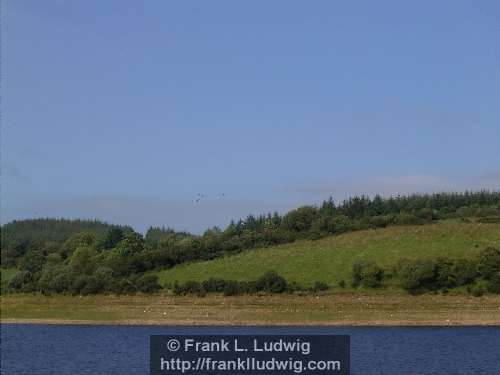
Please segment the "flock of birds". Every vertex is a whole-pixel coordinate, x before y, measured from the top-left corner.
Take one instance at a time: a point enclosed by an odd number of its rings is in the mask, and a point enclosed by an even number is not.
[[[206,198],[207,198],[207,195],[200,193],[198,193],[195,200],[195,203],[197,203]],[[216,196],[217,199],[222,199],[226,197],[228,195],[225,193],[221,193]],[[37,210],[34,214],[35,216],[39,216],[39,212]]]
[[[205,194],[199,193],[198,193],[196,198],[195,201],[197,203],[201,201],[203,199],[207,197]],[[216,198],[224,198],[226,197],[226,193],[222,193],[218,195],[217,194]]]
[[[206,198],[207,198],[207,195],[200,193],[198,193],[195,200],[195,203],[197,203]],[[222,199],[226,197],[228,195],[225,193],[221,193],[216,196],[217,199]],[[39,212],[37,210],[34,214],[35,216],[39,216]]]

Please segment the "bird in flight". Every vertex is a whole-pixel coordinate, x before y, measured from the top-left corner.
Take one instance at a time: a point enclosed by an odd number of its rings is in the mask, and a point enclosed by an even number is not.
[[[206,198],[206,195],[201,193],[198,193],[195,200],[196,203],[200,202],[202,199]],[[228,195],[225,193],[219,193],[221,194],[217,195],[217,198],[224,198]]]

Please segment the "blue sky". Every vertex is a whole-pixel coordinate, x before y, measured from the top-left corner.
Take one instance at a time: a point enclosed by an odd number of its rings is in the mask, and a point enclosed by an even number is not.
[[[97,218],[131,225],[142,232],[150,225],[164,225],[197,232],[212,225],[225,226],[230,219],[276,210],[281,212],[305,203],[318,203],[332,194],[338,201],[352,194],[389,194],[500,187],[500,3],[496,1],[343,1],[238,1],[49,1],[3,0],[2,5],[2,119],[1,155],[2,177],[2,222],[29,217]],[[206,196],[196,203],[198,193]]]

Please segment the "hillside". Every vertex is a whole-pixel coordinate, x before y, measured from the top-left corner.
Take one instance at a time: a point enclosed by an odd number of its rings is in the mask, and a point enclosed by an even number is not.
[[[80,220],[60,219],[40,218],[38,219],[16,220],[1,226],[2,240],[2,244],[18,241],[52,241],[60,243],[68,239],[71,235],[82,232],[89,232],[98,235],[104,235],[109,229],[118,226],[95,220]]]
[[[370,259],[389,270],[396,265],[399,259],[404,257],[409,259],[443,256],[458,258],[475,253],[486,247],[500,244],[500,224],[465,223],[454,221],[444,221],[434,224],[411,226],[397,226],[381,229],[360,231],[329,237],[314,241],[303,240],[284,245],[247,251],[240,254],[203,262],[199,262],[181,265],[159,272],[160,283],[164,285],[177,281],[182,282],[189,280],[203,281],[211,277],[241,280],[252,280],[268,270],[274,270],[290,281],[295,281],[303,285],[310,285],[317,281],[323,281],[335,287],[340,280],[344,280],[349,284],[352,262],[357,259]]]
[[[113,228],[126,228],[96,220],[80,220],[41,218],[34,219],[16,220],[1,226],[1,254],[2,268],[10,267],[14,267],[20,257],[21,257],[30,249],[37,249],[38,252],[45,254],[59,251],[62,244],[72,236],[76,234],[84,232],[93,234],[97,237],[103,237]]]

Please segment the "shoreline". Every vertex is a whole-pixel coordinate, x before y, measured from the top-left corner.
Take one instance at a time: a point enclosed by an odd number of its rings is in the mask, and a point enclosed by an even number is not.
[[[325,326],[368,326],[372,327],[395,326],[431,326],[436,327],[459,326],[483,326],[500,327],[500,296],[473,297],[469,296],[431,295],[414,296],[402,295],[324,295],[314,296],[272,295],[225,297],[218,294],[201,298],[186,296],[179,297],[157,294],[158,295],[112,296],[90,296],[84,297],[28,295],[2,295],[1,300],[0,324],[50,324],[67,325],[160,326],[164,325],[175,326]]]
[[[55,325],[70,326],[106,326],[129,327],[152,326],[187,327],[193,326],[200,327],[277,327],[313,327],[346,328],[353,327],[360,328],[367,327],[365,328],[381,327],[414,328],[437,327],[435,328],[454,327],[481,327],[500,328],[500,321],[486,322],[483,321],[462,323],[463,322],[452,322],[440,323],[431,321],[427,322],[423,321],[419,322],[410,323],[406,321],[402,322],[392,321],[380,321],[369,323],[361,323],[354,321],[350,321],[323,323],[312,323],[294,324],[285,322],[276,324],[269,324],[257,322],[236,323],[232,322],[202,322],[154,321],[136,321],[132,320],[128,321],[93,321],[89,320],[39,319],[17,319],[0,319],[0,325],[47,325],[51,326]]]

